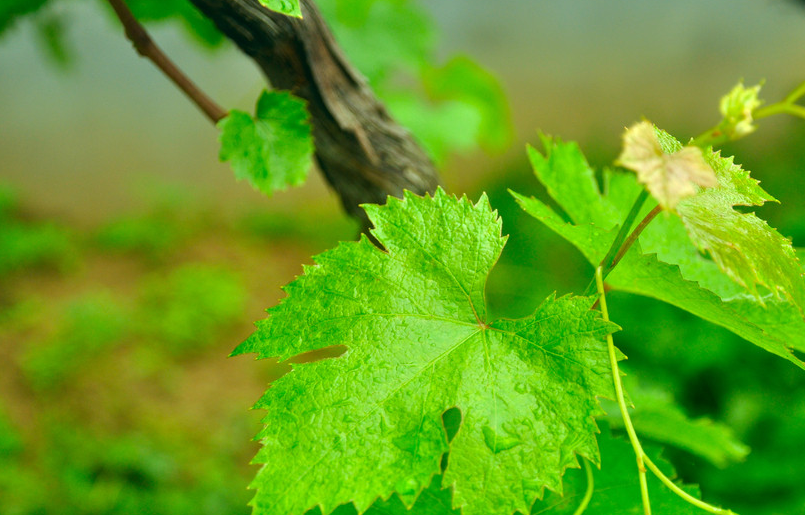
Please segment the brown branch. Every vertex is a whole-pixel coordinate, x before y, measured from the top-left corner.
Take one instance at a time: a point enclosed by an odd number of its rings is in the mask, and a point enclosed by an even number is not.
[[[303,19],[292,18],[269,10],[255,0],[190,0],[193,4],[231,40],[255,61],[275,88],[288,90],[308,103],[316,149],[316,159],[325,177],[339,195],[346,211],[368,225],[365,212],[358,206],[363,203],[384,204],[388,195],[401,196],[404,189],[420,194],[434,191],[440,181],[432,163],[412,136],[390,116],[359,73],[355,71],[340,50],[312,0],[301,0]]]
[[[132,43],[138,54],[150,60],[183,91],[190,100],[197,105],[212,122],[216,123],[226,116],[227,112],[200,90],[160,49],[151,38],[143,26],[139,23],[123,0],[108,0],[124,27],[126,36]]]

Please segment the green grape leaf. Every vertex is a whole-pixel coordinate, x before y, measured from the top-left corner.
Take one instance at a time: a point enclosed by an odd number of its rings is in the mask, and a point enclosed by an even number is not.
[[[747,291],[721,273],[715,263],[699,253],[691,242],[680,219],[672,216],[658,216],[644,231],[637,244],[628,252],[607,279],[607,283],[615,289],[656,298],[725,328],[766,350],[805,368],[804,364],[792,354],[791,347],[805,352],[805,327],[796,305],[787,301],[776,302],[774,307],[786,315],[783,319],[770,319],[764,305],[754,297],[749,301]],[[587,163],[577,145],[543,137],[546,156],[529,146],[529,154],[536,176],[569,219],[565,219],[541,201],[511,192],[525,210],[575,246],[596,267],[605,255],[621,223],[641,189],[633,175],[609,171],[604,174],[604,195],[599,189],[594,172]],[[646,205],[644,213],[654,206]]]
[[[66,28],[65,20],[63,16],[54,12],[39,14],[35,21],[36,33],[38,41],[46,56],[56,65],[66,69],[71,63],[73,55],[65,40]]]
[[[593,470],[593,495],[583,515],[640,515],[644,513],[634,452],[630,444],[621,438],[613,437],[603,423],[602,433],[598,438],[601,455],[601,463],[600,470]],[[550,515],[575,514],[588,486],[585,471],[572,469],[566,474],[564,495],[550,494],[543,500],[536,503],[531,511],[532,515]],[[647,475],[652,515],[697,515],[704,512],[673,493],[650,472]],[[670,478],[674,479],[676,475],[671,464],[661,457],[660,448],[647,444],[643,449],[652,461]],[[698,487],[681,484],[676,480],[677,485],[694,497],[701,498]]]
[[[259,3],[271,10],[294,17],[302,18],[301,8],[299,0],[259,0]]]
[[[258,101],[254,117],[242,111],[234,110],[218,123],[221,147],[219,156],[222,161],[229,161],[238,179],[246,179],[257,189],[270,196],[274,191],[301,184],[306,178],[312,163],[313,145],[307,110],[303,101],[294,97],[288,92],[263,92]]]
[[[412,132],[431,158],[437,163],[441,163],[454,151],[469,151],[475,148],[479,139],[482,120],[477,109],[467,103],[456,101],[446,101],[435,104],[424,103],[416,93],[411,91],[384,92],[383,99],[390,113],[404,126]]]
[[[402,500],[399,495],[394,495],[387,499],[379,499],[363,513],[367,515],[462,515],[461,510],[452,508],[452,491],[448,488],[442,488],[442,474],[435,475],[429,486],[423,490],[416,500],[415,504],[409,508]],[[352,503],[339,506],[333,511],[332,515],[357,515],[357,510]],[[308,512],[307,515],[320,515],[321,511],[317,508]]]
[[[264,464],[251,486],[258,491],[252,503],[258,513],[301,513],[318,506],[325,515],[340,505],[352,502],[361,513],[379,497],[386,500],[394,491],[408,507],[439,472],[442,454],[451,452],[442,483],[453,490],[453,505],[467,515],[524,513],[545,488],[560,492],[563,469],[576,463],[576,453],[597,462],[594,415],[601,412],[595,396],[613,396],[604,335],[618,328],[592,311],[593,297],[549,297],[532,316],[518,320],[488,321],[484,293],[485,282],[504,245],[500,220],[484,195],[476,205],[438,190],[432,198],[405,193],[403,200],[390,198],[386,206],[364,206],[375,227],[373,234],[386,251],[377,250],[366,237],[318,255],[304,275],[284,288],[288,295],[234,352],[281,359],[335,345],[349,348],[339,358],[298,365],[275,383],[255,406],[268,411],[260,437],[264,446],[254,461]],[[441,416],[455,406],[461,413],[461,428],[449,444]]]
[[[626,515],[641,515],[643,511],[637,470],[633,450],[628,442],[612,435],[604,422],[602,433],[598,438],[601,457],[600,469],[593,472],[593,496],[584,514],[610,515],[614,513]],[[461,515],[460,511],[451,508],[451,492],[449,488],[441,488],[441,476],[436,475],[430,486],[425,489],[412,507],[408,509],[396,495],[387,500],[379,500],[367,510],[366,515]],[[532,515],[544,514],[548,515],[575,514],[588,486],[585,471],[572,467],[565,472],[563,494],[551,493],[535,503],[530,511]],[[649,472],[648,477],[649,495],[653,512],[657,515],[697,515],[700,510],[683,500],[667,488]],[[659,446],[645,444],[644,449],[655,464],[672,480],[676,475],[671,465],[661,455]],[[333,515],[356,515],[356,511],[352,505],[341,505]],[[680,484],[677,480],[678,485],[696,498],[700,498],[698,487]],[[315,511],[308,515],[319,515]]]
[[[765,201],[776,200],[758,186],[758,181],[750,177],[748,172],[735,165],[732,158],[722,158],[718,152],[707,151],[704,156],[707,163],[715,172],[718,179],[718,187],[709,188],[692,197],[682,200],[676,209],[692,241],[700,251],[708,253],[716,264],[731,278],[746,288],[756,297],[760,297],[756,285],[763,285],[775,295],[784,294],[803,311],[805,307],[805,280],[790,241],[781,235],[753,213],[739,213],[732,206],[762,206]],[[660,130],[660,141],[666,153],[677,152],[682,148],[679,142]]]
[[[646,186],[649,191],[664,209],[673,211],[682,199],[695,195],[698,191],[697,185],[703,187],[712,187],[718,184],[715,174],[704,160],[701,149],[697,147],[686,147],[678,148],[671,152],[667,152],[662,147],[653,126],[650,122],[645,121],[635,124],[624,132],[624,148],[617,161],[620,165],[637,173],[638,181]]]
[[[642,405],[631,416],[637,432],[644,438],[679,448],[704,459],[716,466],[722,468],[734,462],[742,461],[749,453],[749,448],[736,440],[730,428],[707,418],[689,419],[678,407],[668,404]]]

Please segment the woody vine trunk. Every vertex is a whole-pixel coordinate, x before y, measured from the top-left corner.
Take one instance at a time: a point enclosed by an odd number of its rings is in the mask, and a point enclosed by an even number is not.
[[[317,162],[326,179],[338,194],[346,211],[360,220],[365,230],[368,220],[359,205],[363,203],[384,204],[388,195],[401,197],[404,189],[419,194],[434,191],[440,181],[434,165],[410,133],[393,119],[372,91],[363,77],[353,68],[339,48],[312,0],[301,0],[302,20],[268,10],[256,0],[190,0],[193,4],[260,67],[274,88],[286,90],[307,101],[312,120]]]

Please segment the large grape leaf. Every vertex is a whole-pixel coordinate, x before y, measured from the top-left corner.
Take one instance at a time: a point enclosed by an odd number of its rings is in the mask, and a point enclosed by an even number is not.
[[[412,507],[407,506],[398,495],[394,495],[387,499],[379,499],[363,513],[366,515],[462,515],[461,510],[452,507],[452,491],[448,488],[442,488],[442,480],[443,476],[439,474],[434,477],[430,485],[423,490]],[[352,503],[339,506],[331,515],[357,515],[357,510]],[[307,515],[321,515],[321,510],[317,508],[308,512]]]
[[[617,328],[591,310],[594,298],[550,297],[526,319],[487,321],[484,284],[504,245],[500,221],[484,197],[475,205],[438,191],[432,199],[406,193],[403,200],[390,198],[386,207],[365,206],[384,251],[376,249],[367,238],[339,246],[314,258],[317,265],[305,268],[305,274],[284,288],[289,296],[269,312],[254,334],[234,351],[282,359],[329,346],[344,345],[349,350],[340,357],[302,365],[275,382],[256,406],[268,410],[260,436],[263,446],[255,460],[264,465],[251,486],[258,491],[252,503],[258,513],[302,513],[318,505],[324,514],[350,501],[362,513],[379,497],[386,499],[395,491],[408,507],[439,472],[442,454],[451,452],[442,483],[453,490],[453,503],[466,514],[510,514],[515,510],[526,511],[546,487],[560,492],[562,471],[576,462],[576,453],[597,462],[594,415],[601,412],[595,397],[613,395],[604,335]],[[455,406],[463,419],[457,435],[448,445],[441,415]]]
[[[254,117],[236,109],[218,123],[221,146],[219,156],[221,161],[229,161],[238,179],[247,179],[254,187],[267,195],[271,195],[276,190],[303,183],[312,164],[313,146],[308,112],[303,101],[284,91],[263,92],[258,100]]]
[[[792,348],[805,352],[805,325],[796,306],[783,298],[763,302],[722,273],[713,261],[708,259],[696,250],[679,218],[661,215],[655,218],[639,238],[639,242],[624,257],[607,279],[607,283],[614,288],[659,299],[724,327],[747,340],[804,368],[804,364],[791,353]],[[604,175],[604,194],[599,190],[595,175],[577,145],[545,137],[546,156],[529,146],[529,156],[536,175],[567,217],[568,221],[542,202],[512,192],[525,210],[577,247],[595,267],[603,259],[622,221],[640,191],[633,175],[607,171]],[[770,310],[778,310],[780,318],[770,316]],[[687,199],[680,202],[678,208],[682,208]],[[647,204],[644,212],[654,207]]]
[[[598,439],[601,456],[600,468],[593,471],[593,493],[590,503],[585,511],[584,515],[631,515],[640,515],[644,514],[634,452],[628,441],[612,436],[605,423],[604,428]],[[409,510],[396,495],[387,500],[379,500],[367,510],[366,515],[461,515],[461,511],[451,508],[451,493],[449,488],[441,488],[441,476],[437,475]],[[567,470],[563,479],[563,494],[551,493],[535,503],[530,511],[531,515],[548,515],[575,514],[588,486],[585,472],[580,469],[572,468]],[[656,515],[696,515],[703,512],[674,494],[649,472],[648,484],[652,513]],[[655,445],[645,445],[644,449],[656,465],[670,478],[676,477],[673,467],[661,455],[660,448]],[[334,515],[357,515],[353,505],[344,505],[335,510]],[[700,498],[699,488],[692,485],[683,485],[677,480],[678,485],[696,498]],[[308,515],[320,515],[314,511]]]

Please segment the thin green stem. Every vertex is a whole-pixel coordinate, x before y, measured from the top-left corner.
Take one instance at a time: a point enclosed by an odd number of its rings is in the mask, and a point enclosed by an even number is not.
[[[805,95],[805,82],[803,82],[781,101],[777,102],[756,110],[753,114],[753,119],[761,119],[776,114],[786,113],[796,116],[805,117],[805,108],[796,104],[797,101]]]
[[[770,116],[787,112],[788,103],[784,101],[782,102],[774,103],[758,109],[753,113],[753,119],[758,120]]]
[[[714,147],[720,144],[730,140],[730,137],[722,131],[720,125],[710,129],[694,138],[690,141],[689,145],[702,148],[710,146]]]
[[[783,102],[776,103],[757,110],[754,114],[754,119],[761,119],[772,115],[784,113],[800,117],[805,117],[805,107],[799,105],[792,102],[783,101]]]
[[[643,450],[628,412],[613,339],[611,334],[607,334],[607,344],[617,402],[622,416],[625,428],[635,453],[638,468],[641,496],[645,515],[651,514],[646,473],[647,468],[664,484],[672,491],[685,501],[703,510],[718,515],[738,515],[734,512],[727,509],[716,507],[692,496],[683,490],[664,474],[651,460]],[[603,270],[600,265],[596,270],[595,278],[599,297],[600,310],[605,321],[610,321],[605,295],[603,280]]]
[[[618,252],[626,238],[630,230],[632,225],[649,194],[647,190],[643,189],[639,194],[632,206],[608,252],[600,264],[606,269],[611,269],[614,261]]]
[[[628,436],[635,452],[640,481],[641,496],[645,515],[651,515],[651,510],[647,485],[646,470],[643,460],[645,456],[628,412],[627,408],[613,339],[610,332],[606,338],[616,397]],[[595,277],[601,312],[604,320],[609,321],[603,281],[603,269],[600,265],[596,270]]]
[[[731,510],[713,506],[692,496],[683,490],[662,472],[653,462],[648,456],[644,456],[644,462],[656,477],[671,490],[680,497],[689,503],[705,511],[719,515],[738,515]]]
[[[645,467],[642,461],[645,457],[645,455],[637,455],[638,468],[641,472],[639,475],[639,479],[641,494],[642,505],[643,505],[645,515],[651,515],[651,511],[648,488],[647,480],[647,476]],[[643,468],[641,469],[641,465]]]
[[[784,102],[792,104],[798,100],[802,97],[805,97],[805,81],[804,81],[796,87],[784,100]]]
[[[606,255],[603,259],[600,264],[606,271],[605,277],[614,267],[614,262],[623,243],[626,240],[633,223],[642,207],[649,195],[648,191],[644,189],[639,194],[621,226]],[[583,296],[590,296],[595,290],[595,279],[593,279],[585,290]]]
[[[586,474],[587,486],[584,496],[581,502],[572,515],[582,515],[588,506],[594,492],[594,478],[592,468],[590,464],[586,459],[582,459]]]

